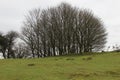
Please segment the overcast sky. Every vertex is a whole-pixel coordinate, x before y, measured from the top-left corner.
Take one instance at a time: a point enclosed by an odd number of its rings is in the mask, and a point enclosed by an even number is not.
[[[29,10],[40,7],[42,9],[47,8],[51,6],[56,6],[60,4],[62,2],[67,2],[73,6],[75,6],[79,8],[87,8],[92,10],[95,15],[101,18],[104,23],[106,30],[107,28],[108,36],[107,45],[111,45],[120,44],[120,0],[0,0],[0,31],[2,31],[4,33],[11,30],[19,31],[20,32],[23,20],[24,20],[24,15],[26,15]]]

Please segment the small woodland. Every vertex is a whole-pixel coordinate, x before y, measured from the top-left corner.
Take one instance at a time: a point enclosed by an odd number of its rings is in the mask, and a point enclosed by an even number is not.
[[[3,56],[5,59],[10,58],[26,58],[30,57],[33,58],[38,57],[38,58],[42,57],[53,56],[58,56],[72,54],[78,54],[82,55],[86,53],[102,51],[102,50],[105,46],[107,33],[102,20],[94,14],[91,10],[87,9],[81,9],[74,7],[67,3],[61,3],[61,4],[55,7],[51,7],[47,9],[43,9],[37,8],[30,11],[26,14],[25,19],[23,22],[21,32],[19,33],[15,31],[9,31],[8,33],[4,34],[1,33],[0,36],[0,50],[3,55]]]

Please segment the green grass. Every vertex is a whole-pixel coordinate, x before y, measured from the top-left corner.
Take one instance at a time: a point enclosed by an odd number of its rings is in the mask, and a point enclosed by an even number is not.
[[[18,59],[12,60],[14,59],[6,60],[0,60],[0,80],[120,80],[120,53],[108,53],[106,54],[95,55],[79,56],[66,56],[54,57],[50,57],[39,59]],[[88,59],[90,57],[93,59]]]

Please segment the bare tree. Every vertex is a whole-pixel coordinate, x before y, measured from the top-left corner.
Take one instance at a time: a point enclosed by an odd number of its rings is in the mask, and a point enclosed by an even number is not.
[[[26,27],[22,28],[22,33],[21,38],[30,48],[31,52],[33,56],[34,58],[35,56],[35,45],[36,47],[34,37],[35,36],[34,31],[32,28],[33,27],[29,27],[30,25],[31,24],[24,23],[24,26]]]
[[[34,9],[34,10],[29,12],[29,13],[26,17],[26,21],[24,21],[24,26],[22,30],[22,35],[23,33],[22,37],[22,41],[23,39],[27,44],[27,45],[31,46],[30,47],[34,58],[35,56],[35,51],[37,55],[39,58],[41,54],[41,50],[40,47],[41,49],[40,43],[41,45],[41,35],[40,37],[41,31],[40,33],[41,29],[40,31],[41,25],[40,26],[41,19],[40,15],[41,17],[41,13],[40,9]]]

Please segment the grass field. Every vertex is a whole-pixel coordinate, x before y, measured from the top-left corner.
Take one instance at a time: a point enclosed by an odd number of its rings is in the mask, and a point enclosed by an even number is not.
[[[18,59],[12,60],[14,59],[6,60],[0,60],[0,80],[120,80],[120,53],[108,53],[106,54],[93,55],[85,56],[68,56],[54,57],[50,57],[39,59]]]

